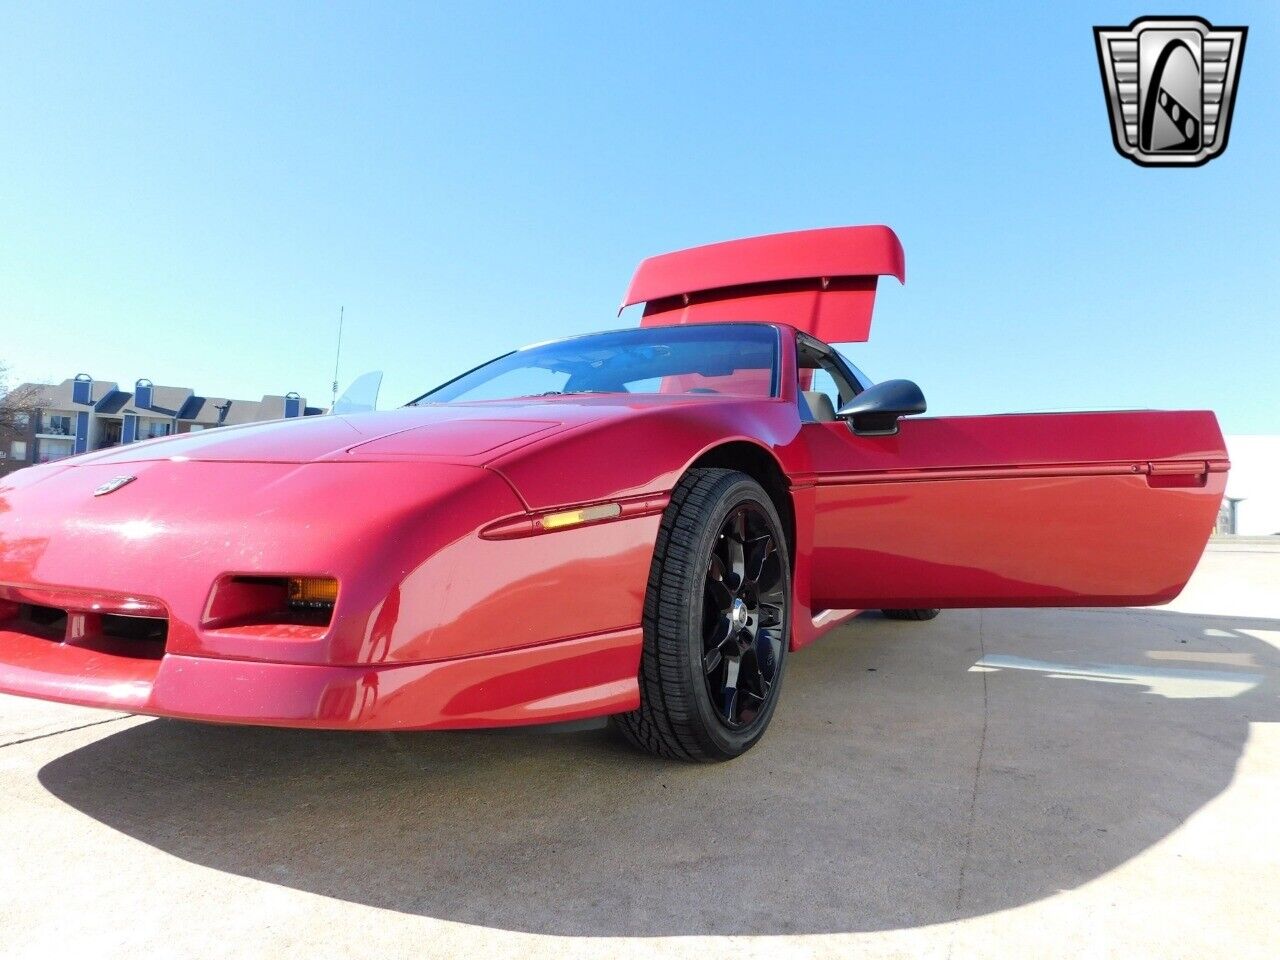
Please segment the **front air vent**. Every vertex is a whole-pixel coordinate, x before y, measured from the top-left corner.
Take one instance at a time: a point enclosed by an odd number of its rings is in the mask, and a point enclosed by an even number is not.
[[[29,626],[31,632],[61,641],[65,635],[67,620],[67,611],[57,608],[23,603],[18,610],[17,622]]]
[[[164,617],[141,617],[121,615],[88,613],[50,606],[24,603],[4,605],[9,615],[0,617],[0,629],[41,639],[54,643],[88,649],[117,656],[145,659],[159,659],[164,655],[168,629],[168,619]]]
[[[332,620],[338,585],[331,578],[234,575],[223,578],[216,582],[201,625],[206,629],[268,628],[272,626],[323,629],[328,627]]]
[[[168,620],[159,618],[125,616],[119,615],[103,615],[101,619],[101,634],[112,639],[164,643],[167,638]]]

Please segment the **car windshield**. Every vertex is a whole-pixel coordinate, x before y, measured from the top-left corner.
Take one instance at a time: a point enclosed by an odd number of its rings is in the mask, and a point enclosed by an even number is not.
[[[637,329],[597,334],[522,349],[493,360],[419,397],[413,404],[464,402],[575,394],[716,394],[762,398],[776,396],[778,340],[777,329],[766,325],[733,323]]]

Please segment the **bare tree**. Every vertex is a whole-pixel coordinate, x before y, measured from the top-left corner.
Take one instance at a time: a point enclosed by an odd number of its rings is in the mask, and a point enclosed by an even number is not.
[[[28,424],[38,411],[39,393],[30,387],[17,387],[10,389],[8,383],[8,366],[0,360],[0,442],[6,449],[11,441],[25,439],[28,434]]]

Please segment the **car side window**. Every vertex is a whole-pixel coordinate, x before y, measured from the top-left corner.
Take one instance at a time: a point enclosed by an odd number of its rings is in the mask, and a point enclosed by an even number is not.
[[[851,380],[836,359],[832,350],[818,341],[806,337],[798,340],[799,404],[802,418],[807,422],[831,422],[842,405],[850,401],[861,390],[861,385]]]
[[[828,397],[834,407],[838,409],[845,402],[852,397],[852,391],[846,391],[842,397],[841,387],[828,367],[820,366],[813,371],[809,391],[823,393]]]

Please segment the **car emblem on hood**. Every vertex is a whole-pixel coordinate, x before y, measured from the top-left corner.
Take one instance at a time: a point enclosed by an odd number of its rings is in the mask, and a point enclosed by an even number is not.
[[[113,478],[99,486],[93,491],[93,496],[98,497],[104,496],[112,493],[132,482],[136,480],[136,476],[119,476]]]

